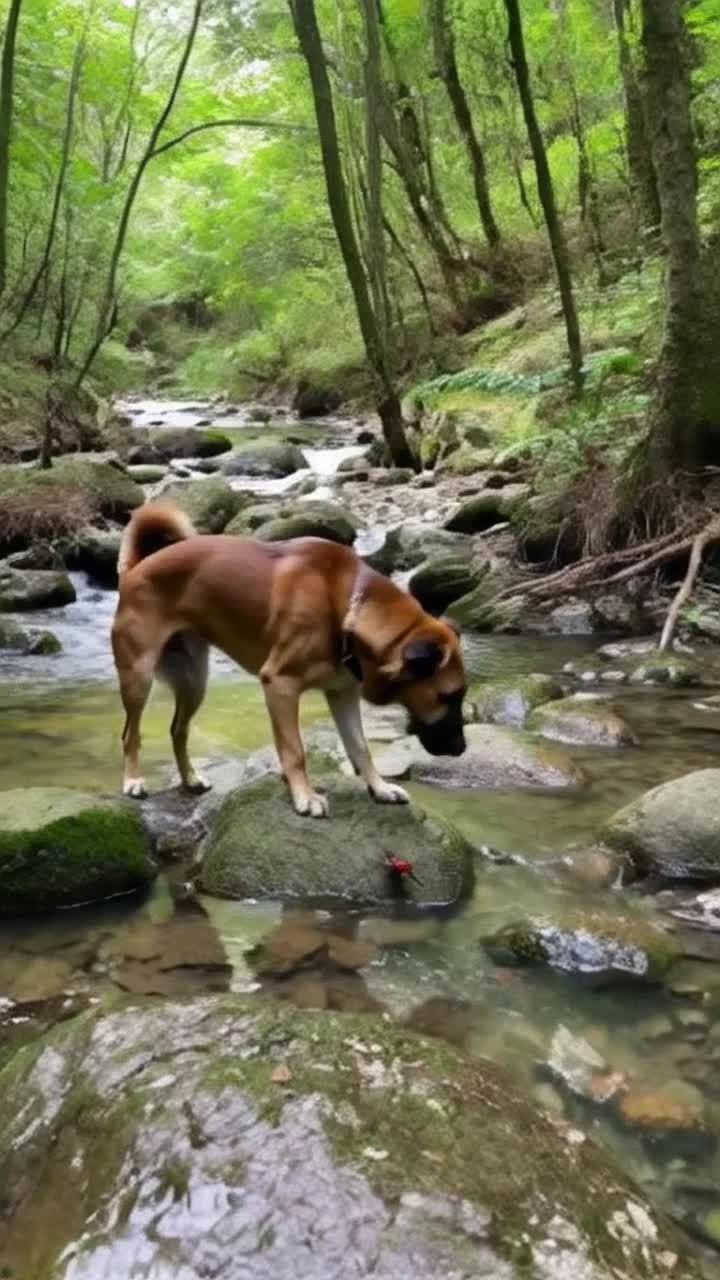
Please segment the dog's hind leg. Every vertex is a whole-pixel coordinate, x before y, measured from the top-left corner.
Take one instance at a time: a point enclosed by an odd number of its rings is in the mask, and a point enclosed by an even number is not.
[[[181,781],[182,788],[193,793],[201,793],[210,789],[211,784],[193,768],[188,752],[188,739],[190,723],[205,697],[208,676],[209,656],[208,646],[198,637],[186,632],[173,637],[164,650],[158,669],[158,676],[170,685],[175,695],[175,710],[170,730],[174,753]]]
[[[378,773],[373,762],[365,736],[362,720],[359,696],[354,689],[338,691],[326,691],[326,699],[340,738],[356,774],[362,777],[372,798],[380,803],[408,803],[408,793],[401,787],[383,780]]]

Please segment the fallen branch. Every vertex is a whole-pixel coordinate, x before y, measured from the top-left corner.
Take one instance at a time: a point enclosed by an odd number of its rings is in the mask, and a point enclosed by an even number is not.
[[[664,653],[671,642],[680,611],[691,593],[701,566],[703,553],[709,541],[720,539],[720,525],[717,521],[713,521],[697,534],[693,542],[688,568],[684,580],[675,596],[668,612],[658,646],[658,652]]]

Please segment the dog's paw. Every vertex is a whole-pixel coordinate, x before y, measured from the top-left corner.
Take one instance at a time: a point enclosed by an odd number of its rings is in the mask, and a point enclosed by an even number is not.
[[[368,788],[372,797],[377,803],[392,804],[405,804],[409,803],[409,795],[403,788],[397,785],[383,781],[374,787]]]
[[[327,818],[329,811],[329,807],[327,798],[319,793],[311,791],[293,800],[295,811],[301,816],[309,816],[315,818]]]
[[[197,795],[202,794],[212,789],[212,783],[210,782],[200,774],[193,772],[181,784],[181,790],[187,793]]]
[[[124,781],[123,788],[123,795],[136,799],[143,799],[148,795],[144,780],[141,778],[129,778]]]

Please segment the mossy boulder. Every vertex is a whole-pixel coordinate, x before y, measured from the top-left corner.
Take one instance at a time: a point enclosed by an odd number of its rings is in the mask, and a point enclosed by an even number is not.
[[[283,478],[307,467],[305,456],[298,446],[288,443],[275,443],[261,444],[257,443],[237,450],[224,462],[223,470],[226,475],[272,478]]]
[[[508,521],[515,508],[526,498],[530,486],[523,484],[512,484],[500,489],[487,489],[463,501],[445,522],[444,528],[449,531],[469,534],[482,532],[501,522]]]
[[[198,532],[204,534],[218,534],[224,532],[226,527],[247,502],[247,498],[234,490],[223,478],[218,476],[202,480],[196,480],[175,484],[163,491],[162,498],[176,504],[189,516]]]
[[[385,574],[417,568],[431,556],[457,553],[463,556],[468,555],[467,541],[462,535],[450,533],[415,520],[387,530],[380,547],[362,558],[374,569]]]
[[[255,537],[264,541],[278,541],[301,537],[317,537],[350,546],[354,542],[357,534],[355,522],[345,508],[332,502],[321,502],[305,501],[290,508],[284,507],[279,514],[259,524],[254,530]]]
[[[613,848],[629,856],[641,874],[654,874],[669,879],[692,879],[720,883],[720,769],[709,768],[692,772],[655,787],[617,812],[605,826],[601,838]]]
[[[402,738],[385,750],[376,754],[375,761],[380,773],[387,777],[411,779],[449,789],[510,789],[514,788],[559,789],[582,786],[585,782],[584,773],[561,748],[547,745],[523,730],[488,724],[469,724],[465,731],[467,750],[458,758],[430,756],[415,738]]]
[[[64,571],[42,570],[20,570],[10,569],[0,564],[0,612],[18,612],[61,607],[75,601],[76,593],[72,581]]]
[[[137,464],[133,465],[128,465],[127,472],[135,482],[142,485],[153,485],[160,482],[164,478],[167,473],[167,469],[165,465],[159,464]]]
[[[521,630],[526,611],[523,590],[525,580],[512,565],[504,561],[495,561],[474,589],[466,595],[452,602],[447,609],[448,616],[464,628],[481,632]],[[497,595],[509,588],[518,588],[501,600],[496,600]]]
[[[334,1275],[410,1280],[484,1276],[491,1280],[607,1280],[612,1275],[627,1280],[699,1280],[700,1270],[663,1217],[651,1207],[617,1163],[582,1134],[548,1118],[494,1062],[470,1059],[453,1047],[371,1017],[268,1006],[251,996],[220,995],[177,1001],[123,1001],[113,1009],[88,1011],[17,1050],[0,1074],[0,1157],[4,1174],[0,1224],[0,1255],[9,1274],[31,1280],[59,1277],[202,1275],[210,1267],[215,1280],[233,1280],[239,1273],[276,1280],[325,1280]]]
[[[528,715],[537,707],[563,696],[562,688],[550,675],[532,673],[526,676],[491,681],[471,686],[467,697],[466,706],[469,710],[469,719],[483,723],[490,723],[520,728],[524,728]]]
[[[27,653],[30,646],[30,634],[13,621],[0,617],[0,652]]]
[[[404,883],[407,898],[422,904],[455,902],[469,891],[473,882],[472,847],[450,826],[415,806],[374,805],[357,782],[327,781],[331,813],[328,821],[310,823],[294,812],[284,787],[275,776],[244,785],[227,796],[213,824],[202,865],[201,884],[207,892],[230,897],[338,898],[359,902],[394,901],[397,888],[384,863],[385,852],[413,862],[419,880]]]
[[[570,910],[548,918],[529,918],[505,925],[485,942],[486,949],[501,964],[513,961],[518,963],[547,965],[555,971],[581,978],[596,986],[638,982],[657,984],[662,982],[672,966],[684,954],[677,940],[660,923],[638,911],[625,914],[597,909],[584,910]]]
[[[58,637],[52,632],[47,630],[32,630],[29,634],[29,644],[28,651],[31,655],[40,656],[50,656],[62,652],[63,648],[62,643]]]
[[[153,878],[156,868],[148,856],[139,813],[124,802],[107,800],[85,793],[59,787],[31,787],[0,792],[0,915],[8,916],[48,910],[98,900],[139,889]]]
[[[477,448],[468,443],[462,442],[459,447],[447,453],[437,465],[437,474],[446,474],[456,476],[469,476],[487,470],[492,464],[494,449]]]
[[[155,431],[147,440],[131,448],[127,460],[133,464],[151,465],[169,462],[174,459],[210,458],[229,452],[232,448],[232,439],[223,432],[215,429],[205,430],[194,428],[178,428]]]
[[[116,588],[118,580],[117,566],[122,536],[120,528],[106,529],[89,526],[79,531],[66,553],[66,560],[69,566],[86,572],[91,580],[106,588]]]
[[[564,698],[536,708],[529,717],[527,727],[547,738],[569,744],[608,747],[617,747],[638,745],[638,738],[628,723],[611,708],[601,702],[580,696]]]
[[[126,520],[134,509],[141,505],[145,497],[143,489],[132,480],[122,467],[111,461],[60,460],[49,470],[12,466],[0,467],[0,550],[9,552],[31,546],[44,539],[54,541],[74,534],[80,529],[101,519]]]
[[[453,601],[465,595],[476,587],[488,569],[488,561],[473,557],[472,550],[452,550],[438,553],[430,557],[413,572],[408,584],[410,592],[430,613],[440,613]]]
[[[691,660],[671,654],[655,654],[647,657],[637,664],[630,664],[629,679],[631,684],[664,685],[671,687],[689,687],[701,683],[700,672],[696,664]]]

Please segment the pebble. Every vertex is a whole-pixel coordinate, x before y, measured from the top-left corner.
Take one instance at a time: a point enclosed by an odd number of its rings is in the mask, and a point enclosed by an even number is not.
[[[681,1079],[675,1079],[658,1086],[639,1086],[631,1088],[622,1096],[620,1103],[620,1113],[629,1124],[642,1129],[669,1131],[702,1132],[705,1127],[705,1109],[702,1094],[695,1086]]]

